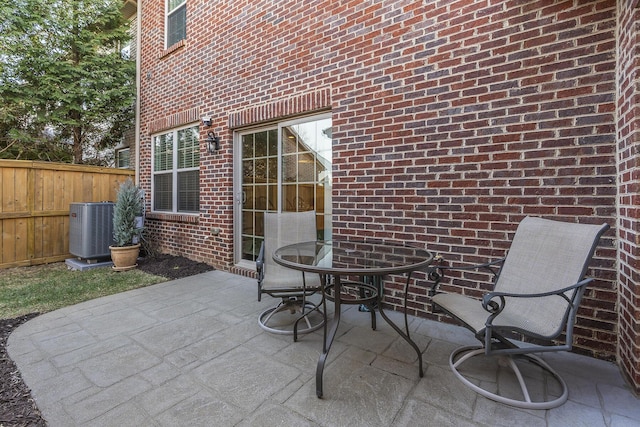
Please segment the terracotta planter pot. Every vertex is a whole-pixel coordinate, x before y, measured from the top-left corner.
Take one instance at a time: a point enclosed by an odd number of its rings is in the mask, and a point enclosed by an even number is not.
[[[114,264],[113,270],[118,271],[123,271],[131,269],[137,267],[137,260],[139,253],[140,248],[140,244],[135,244],[137,245],[122,247],[118,247],[110,246],[111,253],[111,257]]]

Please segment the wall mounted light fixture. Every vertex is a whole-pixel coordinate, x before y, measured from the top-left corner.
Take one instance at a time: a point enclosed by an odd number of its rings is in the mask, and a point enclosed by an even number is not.
[[[212,125],[212,120],[211,116],[202,116],[201,118],[203,125],[208,127]]]
[[[210,131],[207,134],[207,140],[206,138],[207,146],[207,147],[209,154],[213,154],[219,150],[220,150],[220,139],[214,132]]]

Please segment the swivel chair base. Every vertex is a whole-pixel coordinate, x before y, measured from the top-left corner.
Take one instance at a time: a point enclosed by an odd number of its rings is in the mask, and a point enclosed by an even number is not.
[[[266,331],[276,334],[287,335],[293,335],[296,322],[298,323],[297,332],[299,334],[309,333],[319,329],[324,325],[324,316],[319,306],[306,300],[303,307],[303,300],[296,297],[286,297],[276,306],[268,309],[262,312],[258,318],[258,323],[260,327]]]
[[[461,382],[479,394],[495,401],[512,406],[525,409],[549,409],[557,407],[565,403],[568,398],[568,389],[565,380],[544,361],[539,357],[532,354],[518,355],[506,355],[486,356],[484,347],[471,346],[458,348],[451,353],[449,360],[449,364],[453,372]],[[499,357],[498,363],[502,366],[508,366],[516,377],[522,394],[523,399],[518,399],[501,395],[487,390],[474,383],[466,376],[460,372],[463,364],[471,359],[477,357]],[[533,400],[525,381],[524,376],[516,363],[515,359],[528,362],[536,366],[554,379],[560,387],[560,397],[548,396],[548,392],[544,393],[545,397],[550,397],[550,399]]]

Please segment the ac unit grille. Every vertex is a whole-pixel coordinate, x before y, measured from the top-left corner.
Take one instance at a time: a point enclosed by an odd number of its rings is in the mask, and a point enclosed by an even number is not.
[[[111,202],[96,202],[92,203],[70,203],[69,234],[69,252],[73,255],[82,259],[90,259],[105,258],[110,256],[109,246],[113,245],[113,210],[114,204]]]

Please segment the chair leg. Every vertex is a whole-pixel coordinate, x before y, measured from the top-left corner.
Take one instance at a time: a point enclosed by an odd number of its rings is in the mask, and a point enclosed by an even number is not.
[[[565,403],[568,398],[568,389],[564,379],[544,361],[539,357],[532,354],[512,356],[508,355],[492,356],[486,356],[484,347],[470,346],[472,347],[462,347],[453,351],[450,356],[449,360],[449,364],[453,372],[461,382],[479,394],[495,401],[508,405],[526,409],[549,409],[557,407]],[[477,385],[470,380],[461,372],[462,366],[464,363],[475,357],[503,357],[509,360],[507,364],[517,378],[523,397],[522,399],[516,399],[491,392]],[[530,393],[520,369],[515,362],[514,357],[526,360],[531,363],[538,366],[541,370],[551,375],[557,382],[560,386],[562,391],[560,396],[554,399],[533,401],[531,398]]]
[[[299,311],[303,314],[294,322],[293,330],[294,342],[297,342],[298,337],[298,333],[305,333],[312,332],[318,329],[326,323],[326,317],[324,313],[320,307],[323,301],[317,304],[306,302],[300,306],[301,310]],[[317,320],[317,324],[314,325],[310,319],[312,314],[319,313],[323,317]],[[303,318],[308,328],[299,329],[298,326],[299,323]]]

